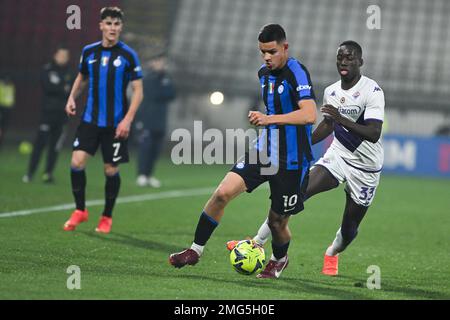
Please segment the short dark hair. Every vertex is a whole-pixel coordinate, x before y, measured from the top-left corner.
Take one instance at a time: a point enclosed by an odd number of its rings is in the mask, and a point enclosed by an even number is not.
[[[339,46],[339,47],[343,46],[347,46],[353,48],[356,52],[357,55],[361,58],[362,58],[362,48],[356,41],[350,40],[349,40],[342,42]]]
[[[278,24],[266,24],[261,30],[258,36],[258,41],[264,43],[275,41],[278,43],[282,42],[286,40],[286,34],[282,26]]]
[[[101,20],[103,20],[108,17],[113,18],[117,18],[121,20],[123,20],[124,13],[123,12],[119,7],[103,7],[100,12],[100,16]]]

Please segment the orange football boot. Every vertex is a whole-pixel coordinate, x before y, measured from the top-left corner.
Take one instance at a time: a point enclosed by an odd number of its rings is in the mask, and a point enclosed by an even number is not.
[[[333,256],[329,256],[325,254],[324,256],[324,260],[322,272],[324,275],[333,276],[337,276],[338,274],[338,255]]]
[[[86,208],[84,211],[80,210],[76,209],[78,210],[73,211],[70,218],[64,225],[63,229],[66,231],[71,231],[75,230],[78,225],[83,222],[88,221],[88,212]]]
[[[101,216],[99,223],[95,231],[99,233],[104,233],[106,234],[110,232],[111,231],[112,223],[112,218],[110,217],[105,216]]]
[[[228,251],[232,251],[237,244],[243,240],[231,240],[226,243],[226,247]],[[255,242],[251,237],[248,236],[244,239],[247,240],[252,240],[252,242],[256,245],[261,246]]]

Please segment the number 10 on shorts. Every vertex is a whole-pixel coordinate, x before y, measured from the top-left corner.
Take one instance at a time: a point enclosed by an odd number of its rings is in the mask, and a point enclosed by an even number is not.
[[[290,197],[287,195],[283,195],[284,201],[284,206],[285,208],[294,207],[296,204],[298,200],[298,196],[299,195],[295,194]]]

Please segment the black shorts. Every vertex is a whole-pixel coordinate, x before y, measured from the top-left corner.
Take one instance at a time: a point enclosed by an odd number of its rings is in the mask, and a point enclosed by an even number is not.
[[[99,127],[82,121],[78,127],[73,145],[73,150],[82,150],[93,156],[94,156],[100,144],[104,163],[116,164],[129,162],[129,156],[128,152],[127,139],[114,139],[116,128],[112,127]]]
[[[261,170],[264,166],[260,163],[254,164],[250,164],[244,160],[248,157],[245,157],[234,165],[230,171],[240,175],[243,179],[247,188],[247,192],[251,193],[255,189],[264,182],[268,181],[270,188],[271,209],[275,212],[282,215],[293,215],[301,212],[304,208],[305,195],[308,182],[309,172],[309,167],[301,168],[295,170],[279,169],[277,173],[273,175],[265,175],[261,174]]]

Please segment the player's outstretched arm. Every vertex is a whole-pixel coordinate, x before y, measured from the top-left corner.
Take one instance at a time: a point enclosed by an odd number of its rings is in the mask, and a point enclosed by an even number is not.
[[[143,84],[142,79],[138,79],[131,82],[132,89],[132,93],[131,102],[127,113],[123,119],[117,127],[116,132],[116,138],[121,139],[126,139],[128,136],[130,131],[131,125],[135,117],[137,111],[144,97],[143,92]]]
[[[77,97],[81,94],[86,85],[88,80],[84,78],[82,74],[80,73],[79,72],[75,80],[66,105],[65,110],[68,116],[72,116],[76,115],[76,105],[75,101]]]
[[[321,109],[325,116],[330,118],[334,120],[334,121],[353,133],[357,134],[359,136],[363,139],[373,143],[375,143],[380,139],[382,128],[382,122],[377,120],[370,120],[366,121],[366,124],[359,124],[341,116],[338,110],[334,107],[329,105],[324,105]]]

